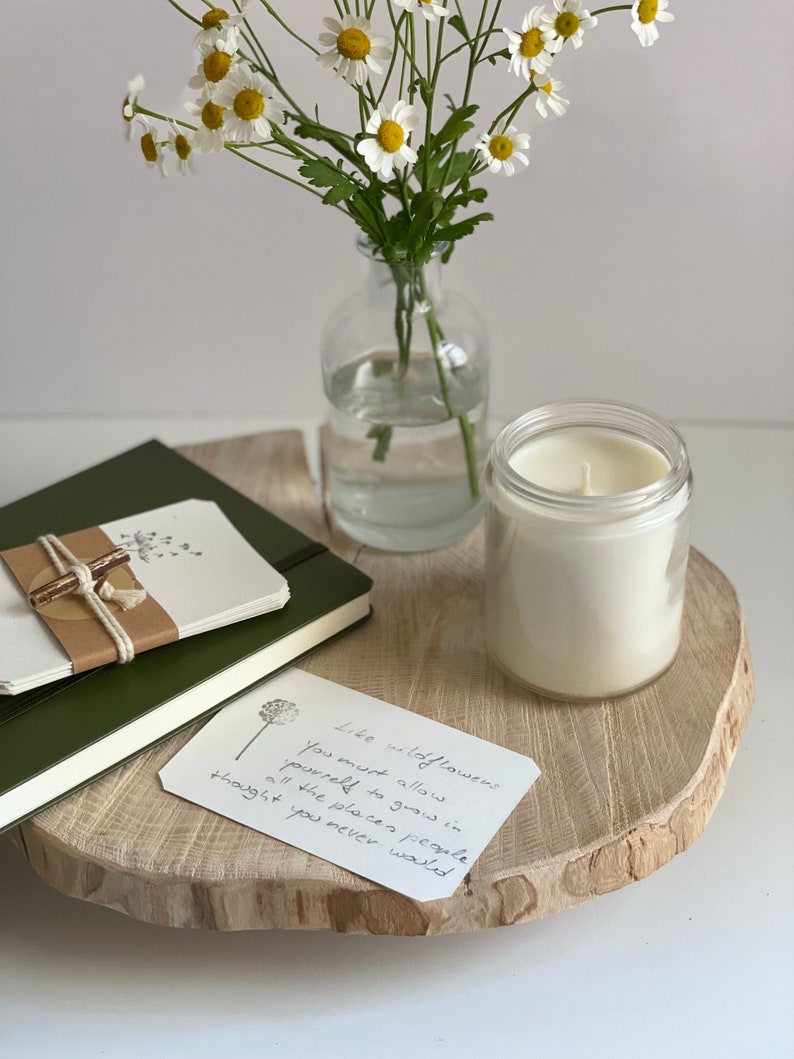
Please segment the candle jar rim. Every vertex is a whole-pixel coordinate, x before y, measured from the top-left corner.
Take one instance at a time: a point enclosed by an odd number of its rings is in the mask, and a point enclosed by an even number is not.
[[[659,506],[679,494],[683,488],[691,489],[692,475],[687,449],[683,437],[671,423],[639,406],[606,400],[582,399],[551,402],[522,415],[504,427],[492,443],[487,472],[509,492],[562,518],[593,520],[637,517],[658,511]],[[637,489],[608,495],[587,495],[566,493],[535,484],[518,473],[510,462],[510,458],[528,439],[570,429],[589,429],[617,433],[653,447],[665,457],[671,466],[669,472],[655,482]]]

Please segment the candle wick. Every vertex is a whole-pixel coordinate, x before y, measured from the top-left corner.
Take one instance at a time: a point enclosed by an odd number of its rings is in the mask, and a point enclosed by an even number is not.
[[[580,491],[582,495],[593,495],[593,492],[591,478],[591,465],[588,461],[583,461],[581,467],[581,487]]]

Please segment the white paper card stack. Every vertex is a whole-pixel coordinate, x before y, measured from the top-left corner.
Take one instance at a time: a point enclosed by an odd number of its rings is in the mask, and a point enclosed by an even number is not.
[[[129,551],[131,572],[173,620],[181,639],[281,608],[289,598],[288,581],[260,556],[212,501],[192,499],[109,522],[99,527],[113,543]],[[4,563],[0,560],[0,694],[16,694],[71,675],[73,666],[66,652],[28,602],[27,596]]]

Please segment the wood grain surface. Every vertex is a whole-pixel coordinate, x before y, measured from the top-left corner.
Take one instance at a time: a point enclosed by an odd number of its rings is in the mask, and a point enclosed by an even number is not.
[[[682,646],[674,665],[648,689],[619,699],[586,704],[552,702],[513,684],[486,657],[482,631],[483,527],[453,547],[433,552],[394,556],[355,544],[329,525],[307,471],[299,432],[278,432],[180,449],[184,454],[366,570],[375,579],[372,620],[311,656],[304,669],[533,757],[543,773],[449,899],[419,903],[163,792],[156,773],[197,728],[183,732],[16,829],[13,837],[40,876],[63,893],[114,908],[149,923],[228,930],[287,928],[420,936],[520,923],[571,907],[645,877],[691,845],[702,832],[721,793],[750,712],[753,695],[752,670],[740,608],[730,582],[701,553],[691,551]]]

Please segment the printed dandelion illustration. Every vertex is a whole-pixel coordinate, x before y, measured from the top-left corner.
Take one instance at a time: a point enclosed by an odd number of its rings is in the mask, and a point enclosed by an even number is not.
[[[189,543],[176,543],[171,535],[161,536],[156,531],[149,532],[137,531],[132,534],[122,533],[119,538],[119,544],[131,552],[135,552],[140,560],[147,563],[153,558],[161,559],[168,555],[172,557],[185,553],[198,557],[202,556],[202,551],[192,551]]]
[[[259,711],[259,716],[265,722],[262,726],[235,757],[235,761],[239,760],[242,756],[265,729],[273,724],[284,725],[293,722],[299,714],[299,710],[295,703],[281,699],[267,701]]]

